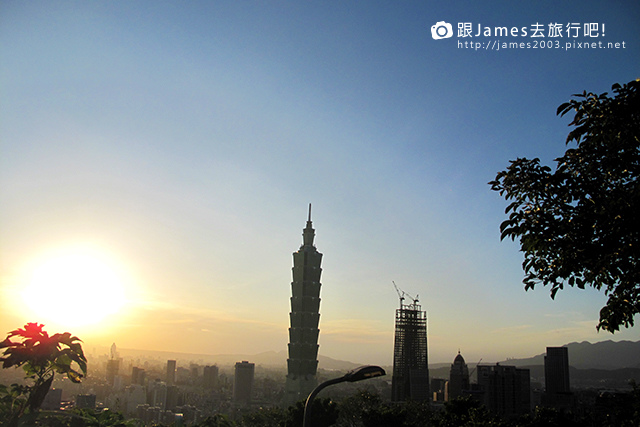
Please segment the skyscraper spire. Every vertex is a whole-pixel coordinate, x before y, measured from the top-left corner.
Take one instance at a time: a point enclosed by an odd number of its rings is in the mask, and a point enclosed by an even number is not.
[[[293,254],[293,266],[292,273],[293,279],[291,286],[292,291],[289,336],[288,357],[287,361],[288,369],[286,384],[285,403],[290,404],[307,397],[317,384],[317,364],[319,328],[320,284],[322,254],[318,252],[313,243],[315,233],[311,221],[311,203],[306,226],[303,230],[303,244],[298,251]]]
[[[301,246],[301,249],[306,246],[313,247],[313,243],[315,232],[312,226],[311,215],[311,202],[309,205],[308,219],[306,223],[306,227],[303,231],[303,246]]]

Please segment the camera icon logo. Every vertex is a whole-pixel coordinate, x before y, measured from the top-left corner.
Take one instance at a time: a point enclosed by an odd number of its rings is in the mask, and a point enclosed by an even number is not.
[[[432,38],[436,40],[452,37],[453,33],[452,26],[451,24],[444,21],[440,21],[431,27]]]

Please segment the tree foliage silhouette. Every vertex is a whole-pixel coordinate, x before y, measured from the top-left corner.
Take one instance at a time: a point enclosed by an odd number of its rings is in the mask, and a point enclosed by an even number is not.
[[[616,96],[610,97],[606,92],[600,95],[584,92],[558,107],[557,114],[563,116],[570,112],[576,112],[569,126],[574,126],[566,140],[567,145],[575,143],[577,148],[568,148],[563,156],[556,159],[556,170],[552,173],[550,167],[540,165],[540,159],[520,158],[513,160],[505,171],[501,171],[490,184],[492,189],[511,202],[504,212],[510,215],[500,226],[501,238],[519,239],[524,258],[523,266],[525,290],[533,289],[537,284],[549,285],[552,298],[567,285],[584,289],[586,285],[605,292],[609,299],[601,310],[597,328],[613,333],[622,327],[634,326],[634,315],[640,312],[640,189],[639,177],[640,171],[640,79],[623,85],[615,84],[611,87]]]
[[[35,323],[27,323],[23,329],[17,329],[9,333],[6,339],[0,343],[0,349],[5,349],[3,355],[0,359],[3,368],[20,367],[25,371],[25,377],[32,383],[25,386],[14,384],[11,389],[4,388],[5,395],[3,399],[9,403],[10,420],[9,425],[13,425],[26,414],[36,414],[42,404],[57,373],[66,375],[72,382],[79,383],[87,371],[87,361],[78,338],[67,332],[50,336],[43,329],[43,325]],[[13,337],[18,337],[20,341],[12,341]]]

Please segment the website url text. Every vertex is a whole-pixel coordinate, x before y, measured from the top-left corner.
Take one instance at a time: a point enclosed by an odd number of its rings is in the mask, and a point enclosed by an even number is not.
[[[563,49],[567,51],[574,49],[626,49],[625,42],[585,42],[571,41],[562,43],[558,40],[535,40],[527,42],[503,42],[496,40],[483,42],[475,41],[464,41],[458,40],[458,49],[488,50],[515,49]]]

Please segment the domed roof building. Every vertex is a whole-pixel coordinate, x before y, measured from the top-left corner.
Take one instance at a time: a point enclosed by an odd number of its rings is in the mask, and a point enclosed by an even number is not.
[[[465,361],[463,357],[460,353],[460,350],[454,360],[454,365],[466,365]]]
[[[461,396],[464,390],[469,390],[469,371],[464,359],[459,350],[450,369],[450,376],[445,395],[445,400],[449,401]]]

